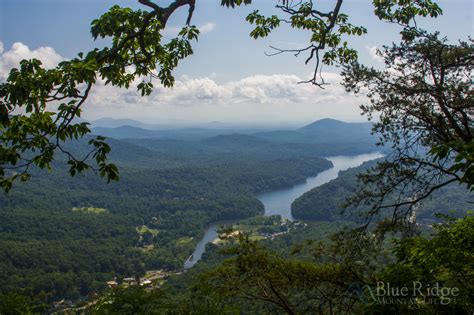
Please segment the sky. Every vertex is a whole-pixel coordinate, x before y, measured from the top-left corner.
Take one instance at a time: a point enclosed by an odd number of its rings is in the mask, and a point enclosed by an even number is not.
[[[308,34],[282,27],[266,39],[253,40],[249,35],[252,28],[245,20],[246,15],[256,9],[267,14],[278,14],[274,6],[277,0],[254,0],[251,6],[229,9],[220,7],[220,0],[198,0],[192,23],[201,30],[199,41],[193,44],[194,54],[182,62],[174,73],[177,80],[175,86],[170,89],[162,87],[156,81],[154,92],[148,97],[141,97],[132,86],[129,90],[106,86],[100,82],[95,86],[84,108],[83,118],[90,120],[106,117],[134,119],[149,123],[200,124],[215,121],[247,125],[258,124],[276,125],[281,124],[304,124],[323,118],[332,118],[348,121],[366,121],[360,114],[359,105],[367,101],[346,92],[340,85],[339,68],[323,68],[325,80],[331,84],[324,89],[297,82],[307,78],[312,74],[313,66],[304,64],[303,55],[297,58],[290,54],[267,57],[264,52],[271,52],[270,45],[282,48],[293,48],[304,47],[308,41]],[[31,58],[41,59],[46,67],[54,67],[58,62],[75,57],[77,53],[106,45],[106,41],[94,41],[89,33],[91,21],[107,11],[114,4],[147,10],[136,1],[92,0],[0,0],[0,81],[5,79],[10,69],[17,66],[20,59]],[[400,40],[398,26],[381,22],[374,16],[371,0],[345,0],[341,12],[348,13],[353,24],[365,26],[369,31],[367,35],[349,40],[350,45],[358,50],[360,61],[373,66],[382,66],[375,53],[375,49]],[[442,0],[436,2],[442,7],[444,14],[436,19],[420,19],[418,24],[429,30],[438,30],[451,41],[464,40],[473,35],[473,0]],[[173,14],[164,33],[170,39],[185,22],[187,7]],[[333,0],[314,1],[323,7],[328,7]],[[171,1],[156,1],[165,4]]]

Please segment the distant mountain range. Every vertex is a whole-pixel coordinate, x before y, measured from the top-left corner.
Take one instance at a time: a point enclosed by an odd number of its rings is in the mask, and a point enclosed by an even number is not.
[[[116,128],[125,126],[129,126],[144,129],[157,129],[161,127],[158,125],[142,123],[142,122],[131,119],[122,119],[106,118],[102,118],[90,122],[90,123],[94,128],[98,127],[103,128]]]
[[[282,143],[322,143],[326,144],[331,143],[335,143],[374,142],[374,138],[371,134],[372,125],[369,123],[349,123],[331,119],[325,119],[319,120],[295,130],[286,130],[262,131],[254,129],[221,129],[219,124],[214,128],[194,128],[172,129],[152,129],[144,128],[142,123],[131,120],[117,120],[101,119],[103,120],[93,122],[93,126],[101,125],[115,125],[121,123],[127,124],[114,127],[93,127],[92,132],[96,134],[118,139],[165,139],[188,140],[199,140],[208,139],[208,143],[217,142],[224,142],[235,143],[240,141],[249,142],[262,142],[262,141]],[[153,125],[146,125],[149,127]]]
[[[142,128],[130,125],[123,125],[116,127],[92,127],[92,133],[95,134],[105,136],[117,139],[132,138],[160,138],[160,131],[147,129]]]
[[[192,123],[184,121],[152,123],[144,123],[140,121],[129,119],[101,118],[96,120],[88,121],[78,118],[78,122],[86,121],[90,123],[91,127],[96,128],[98,127],[103,128],[116,128],[124,126],[129,126],[151,130],[170,130],[195,128],[212,129],[217,129],[224,130],[228,129],[237,130],[245,129],[264,130],[269,130],[274,129],[267,125],[263,126],[258,124],[252,123],[245,124],[239,123],[229,123],[217,121],[213,121],[205,123]]]
[[[113,128],[95,127],[92,127],[92,134],[101,135],[117,139],[165,139],[188,140],[200,140],[220,135],[228,135],[237,133],[242,134],[251,134],[256,132],[259,130],[251,129],[247,130],[241,129],[222,129],[194,128],[172,129],[151,130],[128,125]]]

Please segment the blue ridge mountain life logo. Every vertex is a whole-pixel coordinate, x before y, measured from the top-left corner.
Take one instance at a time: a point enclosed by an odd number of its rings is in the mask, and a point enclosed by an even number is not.
[[[366,285],[356,288],[352,286],[351,289],[354,295],[358,296],[363,303],[371,303],[387,305],[388,304],[408,304],[412,305],[421,304],[434,304],[447,305],[451,303],[455,303],[456,298],[459,294],[459,288],[455,287],[446,287],[441,285],[437,282],[430,284],[423,285],[420,281],[415,281],[410,284],[412,285],[400,286],[396,286],[388,282],[378,281],[375,287],[373,287]]]

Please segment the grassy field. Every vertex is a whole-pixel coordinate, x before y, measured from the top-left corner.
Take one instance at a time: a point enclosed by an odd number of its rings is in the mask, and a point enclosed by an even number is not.
[[[142,225],[144,226],[137,227],[136,229],[139,234],[143,234],[148,232],[149,233],[153,234],[155,237],[158,233],[159,235],[159,230],[147,227],[148,226]]]
[[[89,207],[74,207],[73,206],[72,211],[77,212],[83,212],[97,214],[104,213],[108,212],[107,209],[103,208]]]
[[[176,241],[176,245],[181,246],[189,244],[193,239],[192,237],[182,237],[177,240]]]

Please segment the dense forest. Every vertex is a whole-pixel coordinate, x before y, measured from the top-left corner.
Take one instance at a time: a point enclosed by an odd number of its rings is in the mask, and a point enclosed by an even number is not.
[[[143,275],[146,270],[160,269],[171,270],[180,269],[209,223],[216,221],[249,217],[263,213],[263,205],[254,197],[258,193],[294,185],[332,166],[330,162],[318,157],[314,151],[309,150],[301,157],[305,145],[301,143],[301,151],[295,150],[292,144],[282,145],[272,152],[268,151],[267,141],[251,142],[247,141],[231,146],[232,142],[241,135],[227,139],[223,136],[196,141],[193,145],[148,146],[136,139],[141,146],[109,138],[113,151],[110,158],[120,167],[120,181],[106,184],[91,173],[74,178],[68,176],[60,161],[54,164],[52,172],[40,171],[31,181],[0,197],[0,232],[2,292],[19,292],[39,297],[48,303],[64,298],[75,300],[106,288],[105,282],[112,279]],[[68,144],[70,150],[81,151],[86,146],[84,141]],[[203,142],[212,143],[213,151],[204,146],[202,154],[195,150]]]

